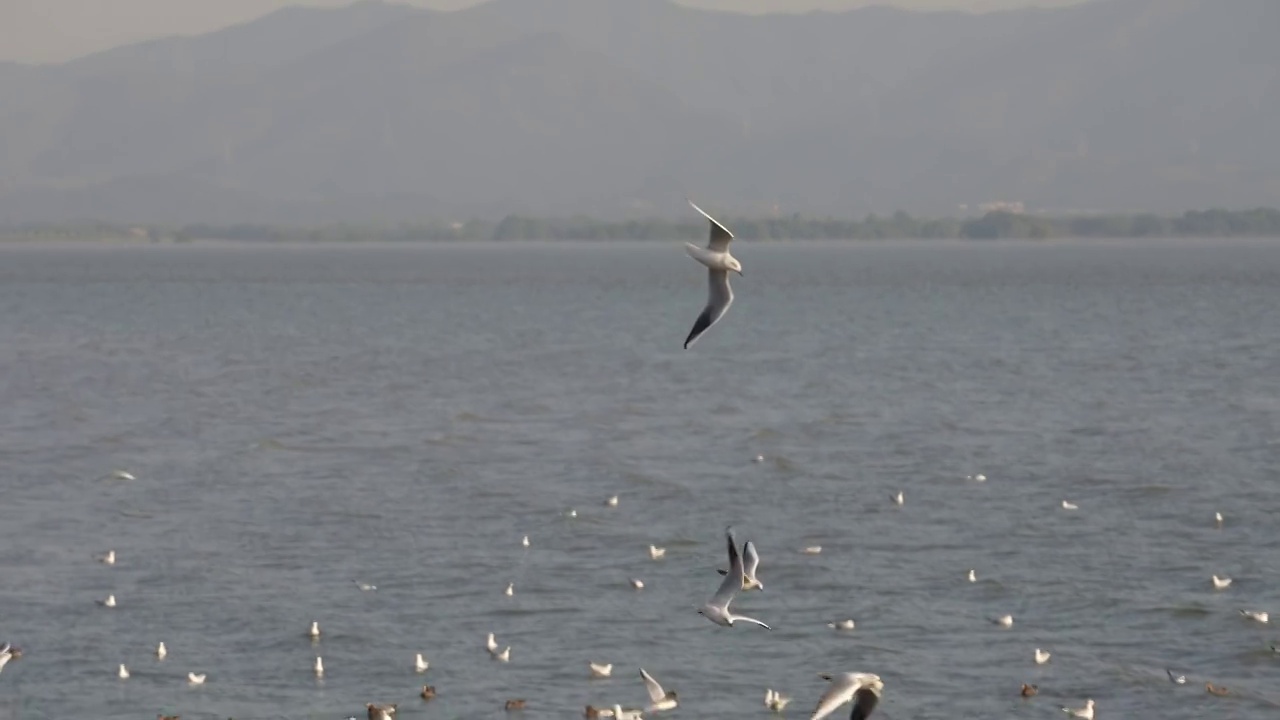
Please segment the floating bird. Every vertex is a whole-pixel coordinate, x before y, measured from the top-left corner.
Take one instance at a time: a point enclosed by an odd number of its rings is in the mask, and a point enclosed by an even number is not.
[[[436,697],[436,691],[434,687],[429,685],[423,685],[419,696],[424,700],[430,700]]]
[[[615,704],[613,707],[613,717],[617,720],[641,720],[642,716],[642,710],[623,710],[619,705]]]
[[[792,699],[783,695],[777,691],[770,689],[766,689],[765,706],[772,711],[776,713],[782,712]]]
[[[987,478],[984,474],[979,473],[975,475],[967,476],[967,478],[977,482],[985,482]]]
[[[590,705],[586,705],[583,716],[585,718],[612,717],[612,709],[596,708]]]
[[[571,509],[566,512],[567,517],[573,518],[577,518],[577,513],[575,509]]]
[[[753,462],[758,463],[762,463],[765,461],[765,457],[762,455],[758,455],[753,458]]]
[[[1215,521],[1218,526],[1222,525],[1224,521],[1224,518],[1221,512],[1215,512]]]
[[[509,583],[503,593],[507,596],[513,596],[514,592],[514,583]]]
[[[108,565],[114,565],[116,561],[116,554],[114,550],[111,550],[98,558],[99,562]]]
[[[318,621],[313,621],[308,632],[308,636],[314,640],[317,640],[321,637],[321,633]]]
[[[366,706],[368,712],[367,716],[368,720],[394,720],[398,708],[397,704],[379,705],[372,703],[367,703]]]
[[[743,546],[742,554],[743,560],[743,574],[742,591],[748,591],[754,589],[763,591],[763,585],[756,575],[760,560],[759,556],[752,541],[747,541]],[[730,554],[731,563],[737,555],[736,547]],[[726,575],[728,571],[718,569],[717,571],[721,576]],[[736,543],[731,539],[731,547]],[[727,531],[732,533],[731,528]]]
[[[377,590],[377,586],[375,585],[359,581],[354,581],[359,589],[366,592],[375,591]]]
[[[124,680],[130,678],[130,672],[124,664],[119,664],[117,674],[120,679]]]
[[[994,623],[1002,626],[1007,628],[1013,626],[1013,619],[1012,615],[1005,615],[998,618],[995,618],[991,620]]]
[[[744,571],[742,559],[737,552],[731,528],[726,528],[727,543],[730,559],[730,569],[715,594],[698,612],[716,624],[732,628],[734,621],[740,620],[756,624],[770,630],[768,625],[754,618],[733,614],[730,609],[730,605],[735,597],[741,590]]]
[[[207,678],[207,674],[201,673],[200,675],[193,672],[188,672],[187,679],[191,685],[203,685]]]
[[[665,557],[666,549],[664,548],[660,548],[651,544],[649,547],[649,553],[652,560],[657,560]]]
[[[677,692],[673,691],[665,691],[661,685],[648,673],[640,667],[640,673],[651,702],[646,711],[657,712],[669,710],[676,708],[678,704]]]
[[[855,622],[851,619],[847,619],[840,621],[827,623],[827,627],[838,630],[850,631],[855,629]]]
[[[1062,504],[1062,508],[1068,510],[1075,510],[1079,508],[1076,504],[1063,499]]]
[[[613,495],[607,500],[605,504],[610,507],[617,507],[618,505],[619,499],[617,495]]]
[[[1093,699],[1088,699],[1084,707],[1073,709],[1074,708],[1063,707],[1062,710],[1071,716],[1077,718],[1084,720],[1094,720],[1095,703]]]
[[[1232,584],[1232,578],[1228,577],[1220,578],[1215,575],[1211,576],[1211,577],[1214,588],[1220,590],[1225,589]]]
[[[1229,690],[1225,687],[1213,685],[1211,682],[1206,682],[1206,691],[1210,694],[1217,696],[1224,696],[1229,694]]]
[[[429,668],[429,663],[426,661],[421,653],[415,653],[414,668],[416,673],[425,673]]]
[[[181,720],[181,716],[175,715],[174,716],[158,715],[156,720]]]
[[[634,590],[640,590],[645,587],[644,583],[639,579],[633,578],[629,581]]]
[[[809,546],[802,549],[800,553],[814,555],[822,553],[822,546],[816,545],[814,546]]]
[[[610,677],[613,666],[612,664],[598,664],[593,662],[589,662],[591,677],[600,678]]]
[[[904,504],[904,494],[901,490],[893,496],[894,503],[900,506]]]
[[[1038,686],[1033,684],[1030,685],[1023,682],[1020,693],[1022,697],[1034,697],[1038,692]]]
[[[976,573],[974,569],[969,569],[967,577],[970,583],[976,582]]]
[[[742,276],[742,267],[739,261],[730,254],[729,245],[733,237],[731,232],[690,200],[691,206],[710,221],[710,238],[706,248],[700,248],[690,243],[685,243],[688,254],[708,268],[709,290],[707,304],[696,320],[684,344],[685,349],[689,348],[703,333],[720,320],[733,302],[734,296],[728,278],[728,272],[733,271]]]
[[[1166,669],[1169,680],[1175,684],[1181,685],[1186,683],[1186,679],[1185,675],[1175,674],[1171,669]]]
[[[522,537],[522,539],[521,543],[523,547],[529,547],[530,545],[529,537],[526,535]]]
[[[854,706],[850,716],[851,720],[866,720],[878,705],[883,687],[883,683],[877,675],[864,673],[845,673],[837,675],[824,674],[820,676],[831,683],[819,700],[817,705],[809,720],[818,720],[832,713],[846,703],[853,702]]]
[[[1034,659],[1036,664],[1046,664],[1050,659],[1051,653],[1042,651],[1040,648],[1036,648],[1034,652]]]
[[[159,660],[163,660],[167,655],[167,649],[164,642],[162,640],[158,645],[155,652],[156,655]]]
[[[112,472],[112,477],[123,480],[136,480],[136,477],[129,472],[125,470],[116,470]]]
[[[1265,611],[1257,611],[1240,610],[1239,613],[1243,616],[1261,623],[1269,623],[1269,614]]]
[[[504,710],[509,711],[526,709],[526,701],[523,699],[509,699],[504,704]]]
[[[313,667],[314,673],[317,678],[322,678],[324,674],[324,669],[322,659],[320,656],[317,656]]]
[[[108,608],[114,608],[118,605],[114,594],[109,594],[105,600],[100,600],[96,602],[101,605]]]

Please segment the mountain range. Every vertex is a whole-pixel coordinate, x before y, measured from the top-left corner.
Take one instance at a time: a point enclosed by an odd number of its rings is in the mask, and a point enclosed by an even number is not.
[[[292,8],[213,33],[143,42],[55,65],[0,65],[0,223],[89,220],[158,223],[221,222],[401,222],[521,214],[613,217],[678,216],[686,194],[719,213],[861,216],[871,212],[956,215],[990,202],[1022,202],[1030,211],[1173,211],[1192,207],[1280,205],[1280,144],[1273,126],[1280,115],[1280,3],[1273,0],[1101,0],[1076,6],[980,14],[908,11],[883,7],[792,15],[748,15],[691,9],[665,0],[494,0],[462,11],[438,12],[367,0],[339,9]]]

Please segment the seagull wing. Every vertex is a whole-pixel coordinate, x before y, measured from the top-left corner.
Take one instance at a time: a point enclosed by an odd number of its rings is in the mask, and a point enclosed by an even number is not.
[[[859,673],[846,673],[841,675],[827,676],[822,676],[830,681],[830,685],[820,698],[816,707],[809,720],[818,720],[832,713],[842,705],[853,700],[856,694],[863,689],[863,683],[869,676]],[[859,716],[856,706],[852,717],[865,719],[869,713]]]
[[[710,233],[708,249],[717,252],[725,252],[734,236],[731,232],[711,216],[691,201],[689,200],[690,205],[707,219],[710,221]]]
[[[743,573],[743,567],[742,560],[737,551],[731,528],[726,530],[727,542],[730,558],[730,567],[721,584],[709,603],[722,607],[727,611],[729,604],[741,589]]]
[[[708,279],[709,287],[707,304],[697,318],[684,344],[685,349],[695,342],[703,333],[717,322],[725,313],[733,302],[734,296],[730,285],[727,271],[708,269]]]
[[[647,692],[653,704],[665,699],[666,693],[660,684],[649,674],[642,668],[640,668],[640,673],[645,684]]]
[[[734,622],[744,621],[752,623],[762,627],[767,630],[771,630],[771,627],[767,624],[757,619],[746,616],[738,615],[731,615]]]
[[[744,572],[747,577],[754,580],[756,579],[756,573],[760,560],[754,545],[752,541],[747,541],[744,546],[743,550],[744,560]]]
[[[854,693],[854,706],[850,715],[850,720],[867,720],[879,703],[880,697],[872,690],[868,688],[862,688]]]

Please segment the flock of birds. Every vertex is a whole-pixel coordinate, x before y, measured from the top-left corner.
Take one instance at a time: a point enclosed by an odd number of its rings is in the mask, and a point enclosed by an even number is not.
[[[730,628],[740,623],[771,631],[771,626],[760,619],[736,613],[731,606],[740,593],[765,590],[759,575],[760,555],[750,539],[739,547],[731,526],[725,529],[728,568],[716,570],[723,578],[715,592],[696,612],[717,625]],[[734,298],[728,277],[729,271],[742,275],[742,264],[728,252],[733,233],[691,201],[690,205],[710,222],[710,241],[705,248],[686,243],[688,253],[708,269],[709,289],[707,302],[683,344],[686,350],[725,315]],[[829,683],[809,715],[809,720],[820,720],[850,704],[850,720],[867,720],[879,704],[885,684],[877,674],[864,672],[820,674]],[[650,703],[641,708],[625,709],[619,704],[598,708],[587,704],[583,715],[587,718],[613,718],[617,720],[642,720],[644,713],[660,713],[678,708],[679,698],[675,690],[668,690],[643,668],[638,669]],[[395,720],[398,704],[366,703],[368,720]],[[511,646],[501,646],[493,633],[487,634],[486,649],[494,662],[510,662]],[[765,690],[764,707],[775,713],[782,713],[792,699],[769,687]],[[1088,698],[1081,707],[1062,707],[1069,717],[1095,720],[1096,702]],[[23,650],[7,643],[0,647],[0,673],[10,661],[22,658]],[[592,678],[611,677],[614,665],[592,663],[588,664]],[[1241,616],[1260,623],[1270,623],[1267,611],[1240,610]],[[413,669],[418,675],[428,672],[430,664],[420,652],[414,656]],[[852,619],[827,623],[835,631],[852,631],[856,626]],[[1052,654],[1037,647],[1032,657],[1037,666],[1050,662]],[[187,672],[186,679],[192,687],[205,684],[206,673]],[[507,711],[519,711],[527,707],[524,699],[509,699],[503,704]],[[1225,590],[1233,583],[1230,577],[1211,576],[1214,589]],[[422,685],[419,695],[426,702],[436,697],[436,689],[430,685]],[[322,635],[319,623],[313,621],[306,635],[315,643]],[[1227,695],[1229,689],[1208,682],[1205,690],[1212,695]],[[1011,627],[1015,619],[1009,614],[990,619],[1001,627]],[[325,671],[322,656],[316,656],[313,668],[316,678],[323,678]],[[118,606],[114,593],[96,602],[107,609]],[[97,558],[107,566],[117,563],[114,549]],[[1022,684],[1021,695],[1029,698],[1039,693],[1036,685]],[[1186,677],[1167,669],[1169,681],[1179,685],[1187,683]],[[163,661],[169,653],[164,641],[155,648],[156,659]],[[649,553],[652,560],[664,558],[665,549],[650,545]],[[130,670],[120,663],[116,675],[122,680],[130,679]],[[904,494],[900,491],[889,498],[898,506],[905,504]],[[801,549],[802,553],[814,555],[822,552],[820,545]],[[127,471],[115,471],[115,477],[126,480],[136,479]],[[362,591],[376,591],[374,584],[356,582]],[[1078,510],[1077,504],[1062,500],[1063,510]],[[180,716],[160,714],[157,720],[179,720]],[[977,582],[976,570],[968,570],[968,582]],[[645,587],[640,579],[630,580],[636,590]],[[509,583],[504,592],[507,596],[514,595],[514,585]],[[1214,519],[1220,527],[1225,519],[1217,512]],[[614,495],[605,504],[616,507],[618,500]],[[981,482],[987,479],[980,474],[969,478]],[[529,547],[529,537],[523,537],[522,546]],[[1280,648],[1272,644],[1271,651],[1280,654]]]

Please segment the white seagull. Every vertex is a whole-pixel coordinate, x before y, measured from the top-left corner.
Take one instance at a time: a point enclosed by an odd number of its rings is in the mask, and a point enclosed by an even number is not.
[[[992,622],[1006,628],[1013,626],[1013,616],[1006,614],[1007,615],[992,619]]]
[[[613,707],[613,717],[617,720],[641,720],[642,714],[642,710],[623,710],[619,705],[615,704]]]
[[[1063,707],[1062,710],[1071,716],[1077,718],[1084,720],[1094,720],[1095,701],[1088,698],[1084,707],[1075,709],[1066,707]]]
[[[893,496],[894,503],[900,506],[904,504],[904,494],[901,490]]]
[[[1066,500],[1062,500],[1062,508],[1068,510],[1078,510],[1078,505],[1074,503],[1070,502]]]
[[[415,653],[414,668],[416,673],[425,673],[429,668],[429,662],[425,660],[421,653]]]
[[[164,642],[160,641],[156,649],[156,655],[159,660],[163,660],[167,655],[167,649]]]
[[[377,590],[377,586],[372,584],[360,581],[353,581],[361,591],[369,592]]]
[[[637,578],[632,578],[629,582],[634,589],[639,590],[643,589],[645,587],[643,581]]]
[[[522,541],[521,542],[522,546],[526,548],[530,546],[529,537],[526,535],[522,537]]]
[[[855,622],[851,619],[847,619],[839,622],[828,622],[826,626],[832,629],[850,631],[855,629]]]
[[[818,545],[805,547],[801,551],[802,554],[816,555],[822,553],[822,546]]]
[[[781,713],[792,698],[783,695],[779,692],[772,689],[766,689],[765,706],[772,711],[776,713]]]
[[[1173,673],[1173,671],[1169,669],[1166,669],[1166,672],[1171,682],[1181,685],[1186,683],[1186,679],[1185,675],[1180,675]]]
[[[116,470],[112,472],[112,477],[117,479],[126,480],[136,480],[135,476],[129,472],[121,469],[122,470]]]
[[[733,237],[731,232],[690,200],[689,204],[710,221],[710,238],[706,248],[701,248],[689,243],[685,243],[688,254],[708,268],[709,291],[707,304],[696,320],[684,344],[685,349],[689,348],[699,337],[722,317],[733,302],[734,297],[727,274],[731,270],[742,276],[742,267],[739,261],[730,254],[729,245]]]
[[[608,664],[598,664],[593,662],[589,662],[589,665],[592,677],[601,678],[610,677],[613,666],[612,663]]]
[[[1224,518],[1221,512],[1215,512],[1215,521],[1218,526],[1222,525],[1224,521]]]
[[[205,683],[207,676],[205,673],[197,674],[193,672],[189,672],[187,677],[190,684],[193,685],[201,685]]]
[[[324,669],[322,659],[320,656],[317,656],[315,660],[314,667],[314,673],[317,678],[322,678],[324,674]]]
[[[831,683],[821,697],[809,720],[818,720],[832,713],[846,703],[853,702],[854,706],[850,716],[851,720],[866,720],[878,704],[883,687],[883,683],[877,675],[864,673],[843,673],[836,675],[824,674],[820,676]]]
[[[514,583],[509,583],[503,593],[507,596],[514,596]]]
[[[104,555],[98,558],[101,563],[109,565],[114,565],[116,561],[116,554],[114,550],[110,550]]]
[[[510,657],[510,646],[505,647],[502,651],[499,652],[495,637],[493,633],[488,633],[487,642],[486,646],[490,654],[493,659],[502,662],[508,662]]]
[[[0,671],[2,671],[5,666],[13,657],[13,652],[9,643],[6,643],[2,646],[0,646]]]
[[[130,673],[127,668],[124,664],[120,664],[118,668],[118,677],[123,680],[123,679],[127,679],[130,677]]]
[[[665,556],[666,550],[665,548],[661,548],[651,544],[649,547],[649,552],[651,559],[656,560],[661,559]]]
[[[752,541],[747,541],[743,546],[742,552],[743,558],[743,575],[742,590],[746,591],[754,589],[763,591],[763,585],[756,575],[760,560],[759,556]],[[737,552],[730,528],[727,532],[731,534],[730,547],[730,563],[736,558]],[[727,571],[718,569],[717,572],[721,575],[727,575]]]
[[[1239,610],[1240,614],[1245,617],[1249,618],[1261,623],[1269,623],[1269,614],[1265,611],[1257,611]]]
[[[770,630],[769,625],[750,617],[733,614],[729,606],[742,587],[744,572],[742,558],[738,555],[731,529],[727,527],[726,535],[731,567],[715,594],[698,612],[716,624],[732,628],[735,621],[740,620],[756,624]]]
[[[1232,578],[1226,577],[1221,578],[1213,574],[1211,577],[1214,588],[1220,590],[1225,589],[1232,584]]]
[[[650,712],[656,712],[674,709],[678,704],[677,693],[673,691],[665,691],[661,685],[648,673],[641,667],[640,672],[652,704],[646,709]]]
[[[1034,652],[1034,659],[1036,664],[1045,664],[1051,659],[1051,653],[1044,651],[1037,647]]]
[[[319,626],[318,621],[313,621],[308,632],[309,637],[310,637],[314,640],[318,640],[321,636],[321,632]]]
[[[115,608],[117,604],[114,594],[109,594],[105,600],[94,601],[101,605],[108,608]]]

